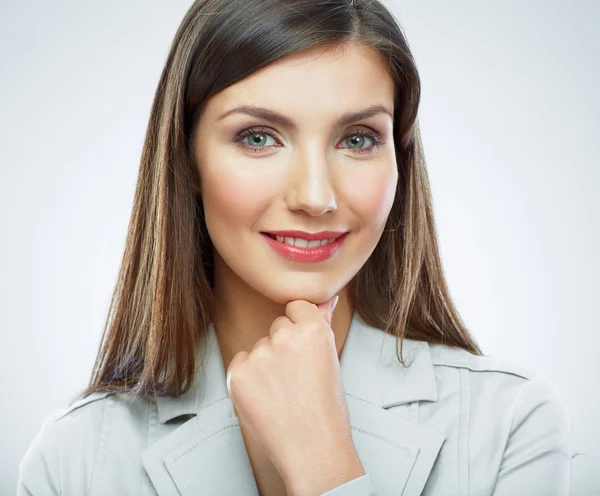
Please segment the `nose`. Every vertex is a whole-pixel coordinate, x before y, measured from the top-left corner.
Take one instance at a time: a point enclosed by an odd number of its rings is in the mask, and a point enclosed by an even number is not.
[[[318,216],[330,211],[337,210],[335,194],[330,177],[330,172],[327,160],[320,153],[310,157],[300,154],[292,165],[291,170],[291,178],[286,193],[286,204],[291,211],[304,211],[312,216]]]

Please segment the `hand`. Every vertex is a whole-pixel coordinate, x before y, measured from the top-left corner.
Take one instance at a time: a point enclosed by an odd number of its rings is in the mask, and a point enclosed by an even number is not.
[[[303,487],[310,480],[312,490],[323,492],[363,474],[362,466],[353,445],[347,407],[331,320],[337,296],[317,306],[305,300],[295,300],[287,303],[284,316],[276,318],[270,328],[270,335],[257,341],[250,353],[243,350],[234,356],[227,370],[227,387],[240,421],[247,429],[274,465],[288,488]]]

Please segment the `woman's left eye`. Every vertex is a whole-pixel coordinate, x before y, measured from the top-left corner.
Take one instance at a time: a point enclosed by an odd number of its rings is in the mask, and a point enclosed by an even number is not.
[[[348,144],[348,148],[357,154],[372,153],[383,143],[378,134],[374,131],[369,131],[359,130],[345,136],[342,142]],[[270,146],[266,146],[267,137],[276,140],[275,136],[268,130],[263,128],[256,129],[252,128],[241,132],[232,141],[239,143],[246,149],[254,153],[259,153]],[[373,142],[372,146],[365,148],[361,148],[365,142],[365,138]],[[250,138],[250,143],[246,142],[246,138]]]

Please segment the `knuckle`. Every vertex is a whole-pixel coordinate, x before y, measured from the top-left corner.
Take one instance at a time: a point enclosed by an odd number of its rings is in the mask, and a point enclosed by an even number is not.
[[[283,316],[279,316],[281,317],[278,317],[272,322],[271,327],[273,329],[277,328],[282,326],[282,325],[287,319],[287,317]]]
[[[272,335],[271,339],[274,345],[280,345],[289,343],[291,336],[289,330],[286,328],[280,328]]]
[[[252,355],[256,357],[263,357],[267,355],[269,351],[269,347],[268,345],[269,341],[269,337],[263,337],[256,342],[254,346],[252,351]]]
[[[258,359],[262,361],[269,353],[268,348],[264,345],[257,347],[253,354],[255,359]]]
[[[306,324],[305,328],[306,332],[310,333],[311,334],[322,334],[322,329],[320,323],[312,321]]]

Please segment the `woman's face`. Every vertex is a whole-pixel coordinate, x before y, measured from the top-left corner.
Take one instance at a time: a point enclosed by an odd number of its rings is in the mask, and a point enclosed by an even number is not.
[[[281,305],[298,298],[321,304],[340,291],[356,274],[372,253],[380,238],[394,199],[398,173],[393,138],[394,84],[385,66],[369,49],[359,45],[348,45],[342,50],[313,49],[295,54],[272,64],[224,90],[207,101],[199,123],[194,145],[194,153],[201,180],[201,191],[207,228],[214,246],[216,287],[224,280],[239,282]],[[335,252],[321,248],[319,258],[313,248],[288,247],[281,250],[263,232],[297,230],[312,233],[335,231],[347,234]],[[371,115],[340,123],[341,116],[362,112],[375,105],[380,109]],[[257,109],[255,115],[235,108],[243,106]],[[269,118],[267,112],[280,118]]]

